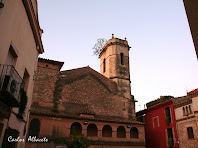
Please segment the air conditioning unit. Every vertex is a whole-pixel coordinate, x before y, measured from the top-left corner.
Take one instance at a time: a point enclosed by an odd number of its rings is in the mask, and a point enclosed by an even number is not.
[[[18,84],[16,80],[12,77],[7,75],[5,75],[3,87],[3,90],[6,90],[15,97],[15,96],[17,93],[18,89],[16,88],[18,88]]]
[[[10,93],[14,96],[17,91],[17,84],[16,80],[15,80],[11,78],[10,83]]]

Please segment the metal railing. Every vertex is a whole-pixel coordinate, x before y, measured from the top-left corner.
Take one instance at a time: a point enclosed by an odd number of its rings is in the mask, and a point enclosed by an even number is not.
[[[6,91],[10,93],[19,103],[20,101],[20,97],[19,97],[21,85],[23,82],[23,80],[15,69],[12,65],[6,65],[0,64],[0,90]]]

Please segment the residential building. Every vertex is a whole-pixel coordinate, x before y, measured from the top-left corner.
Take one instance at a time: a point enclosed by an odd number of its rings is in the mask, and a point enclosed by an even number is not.
[[[186,94],[188,95],[181,97],[180,97],[173,99],[174,103],[175,112],[176,118],[177,127],[178,131],[178,135],[180,146],[181,148],[192,147],[196,147],[198,144],[198,89],[196,89],[192,91]]]
[[[198,1],[196,0],[183,0],[184,5],[186,12],[190,28],[194,44],[197,57],[198,59],[198,26],[197,28],[198,24]]]
[[[62,71],[60,71],[63,64],[63,62],[39,58],[37,69],[35,76],[35,81],[32,106],[31,104],[28,136],[46,137],[51,141],[56,141],[56,138],[67,138],[72,134],[72,130],[74,127],[78,135],[84,134],[90,141],[90,148],[113,147],[125,148],[130,147],[145,148],[145,144],[144,123],[136,121],[135,116],[135,101],[133,95],[131,95],[129,65],[129,50],[130,48],[126,40],[119,39],[113,37],[109,40],[102,49],[100,55],[100,74],[88,66],[80,68]],[[27,148],[33,146],[43,146],[47,143],[33,143],[29,142],[25,144]]]
[[[41,39],[42,30],[40,28],[38,20],[37,0],[7,0],[0,2],[0,147],[5,148],[23,148],[25,144],[24,142],[17,143],[8,141],[8,137],[16,138],[18,137],[25,138],[26,132],[27,123],[29,116],[29,111],[31,103],[33,90],[33,81],[34,71],[36,70],[37,64],[38,55],[44,52],[44,51]],[[24,111],[25,107],[27,109]],[[26,99],[27,101],[27,106],[26,103]]]
[[[161,98],[151,102],[147,105],[147,109],[140,111],[136,113],[137,119],[137,120],[145,123],[145,133],[146,147],[149,148],[169,148],[170,146],[177,147],[179,146],[178,143],[177,131],[176,124],[174,108],[172,99],[166,99],[166,97],[161,97]]]

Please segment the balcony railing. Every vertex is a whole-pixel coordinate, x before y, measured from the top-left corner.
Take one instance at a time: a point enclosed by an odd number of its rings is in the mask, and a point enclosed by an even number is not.
[[[18,73],[12,65],[6,65],[0,64],[0,101],[2,101],[11,107],[18,107],[20,102],[20,91],[21,85],[23,81],[19,74]]]

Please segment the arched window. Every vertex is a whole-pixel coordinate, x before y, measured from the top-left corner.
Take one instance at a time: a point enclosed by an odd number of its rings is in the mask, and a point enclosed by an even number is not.
[[[75,133],[77,135],[82,135],[82,127],[80,123],[76,122],[72,124],[70,128],[70,135],[74,134]]]
[[[124,54],[122,53],[120,53],[121,65],[124,65]]]
[[[183,106],[183,115],[187,114],[185,112],[185,108]]]
[[[102,137],[112,137],[112,130],[111,126],[107,125],[105,125],[102,130]]]
[[[29,127],[29,131],[28,136],[34,136],[39,137],[40,129],[40,120],[36,118],[35,118],[31,120]]]
[[[95,137],[93,136],[97,137],[98,131],[97,126],[94,124],[89,124],[87,128],[87,136],[88,136]]]
[[[139,136],[138,129],[136,127],[132,127],[130,131],[130,138],[138,138]]]
[[[103,73],[105,73],[106,69],[106,61],[104,57],[103,64]]]
[[[191,106],[189,104],[189,112],[191,115],[192,111]]]
[[[188,116],[189,113],[187,105],[186,108],[186,113]]]
[[[126,138],[126,132],[124,127],[123,126],[119,126],[117,129],[117,138]]]

